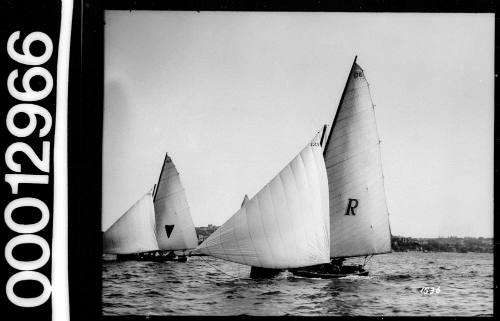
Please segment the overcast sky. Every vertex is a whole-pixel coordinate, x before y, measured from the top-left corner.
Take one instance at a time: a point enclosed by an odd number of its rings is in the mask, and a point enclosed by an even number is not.
[[[107,11],[105,30],[105,77],[102,229],[106,229],[157,182],[164,156],[167,151],[180,173],[190,206],[195,226],[221,225],[238,209],[245,193],[252,197],[300,151],[322,125],[332,121],[355,54],[370,85],[382,147],[381,151],[392,234],[416,237],[459,236],[493,236],[493,152],[494,14],[276,13]]]

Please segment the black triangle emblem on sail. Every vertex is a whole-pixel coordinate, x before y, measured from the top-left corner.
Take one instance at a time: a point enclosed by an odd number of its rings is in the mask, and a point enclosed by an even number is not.
[[[175,225],[165,225],[165,228],[168,239],[169,238],[173,230],[174,226]]]

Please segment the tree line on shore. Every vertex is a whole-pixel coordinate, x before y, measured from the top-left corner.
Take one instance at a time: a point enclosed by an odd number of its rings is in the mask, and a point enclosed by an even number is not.
[[[396,252],[414,251],[431,252],[454,252],[465,253],[470,252],[489,253],[493,253],[493,238],[477,237],[456,237],[420,238],[416,238],[391,235],[392,250]],[[206,227],[196,227],[196,231],[198,236],[199,244],[219,227],[211,224]]]
[[[392,236],[392,249],[397,252],[412,251],[435,252],[454,252],[465,253],[470,252],[489,253],[493,253],[493,238],[477,237],[465,237],[461,238],[457,237],[420,238],[415,238],[399,236]]]

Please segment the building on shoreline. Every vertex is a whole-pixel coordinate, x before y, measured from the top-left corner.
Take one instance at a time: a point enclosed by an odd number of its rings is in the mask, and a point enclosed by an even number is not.
[[[219,226],[208,224],[208,226],[204,227],[195,227],[198,238],[198,243],[200,244],[209,236],[216,230],[220,227]]]

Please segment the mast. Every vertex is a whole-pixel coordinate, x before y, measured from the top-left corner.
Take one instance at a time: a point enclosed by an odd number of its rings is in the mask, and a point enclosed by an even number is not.
[[[323,128],[320,140],[320,145],[323,147],[324,146],[323,142],[327,127],[326,123],[323,127]]]
[[[162,174],[164,170],[164,165],[165,167],[166,160],[168,156],[168,154],[166,151],[164,161],[162,165],[162,166],[158,180],[158,183],[154,186],[159,186]],[[154,194],[153,201],[157,201],[156,200],[157,189]]]
[[[325,146],[328,146],[329,143],[333,132],[333,130],[337,121],[338,116],[341,104],[343,103],[347,88],[347,84],[349,80],[351,74],[353,70],[357,60],[357,55],[356,55],[353,62],[346,81],[346,85],[343,90],[334,118],[332,122],[332,125],[329,132],[327,140]],[[326,151],[326,147],[323,151],[323,155],[325,155]]]

